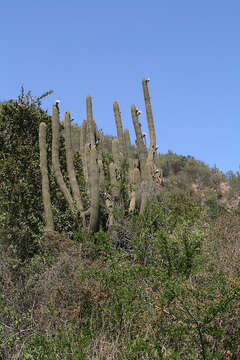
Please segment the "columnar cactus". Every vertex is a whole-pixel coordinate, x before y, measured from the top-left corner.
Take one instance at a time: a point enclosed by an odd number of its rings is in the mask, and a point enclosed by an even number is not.
[[[83,120],[81,129],[80,138],[80,154],[82,163],[84,178],[85,178],[85,182],[88,183],[88,170],[87,166],[86,149],[86,142],[88,142],[87,139],[87,120]]]
[[[76,176],[73,160],[72,142],[71,139],[71,116],[69,111],[66,111],[64,115],[65,131],[65,147],[66,151],[67,169],[70,185],[72,190],[73,198],[76,204],[78,210],[82,212],[83,210],[83,206],[77,181]]]
[[[100,190],[103,197],[109,213],[107,225],[111,226],[114,222],[114,206],[122,206],[131,213],[139,206],[140,199],[140,212],[142,212],[148,199],[149,188],[161,185],[160,173],[155,164],[156,142],[156,137],[147,80],[143,78],[142,82],[147,118],[150,140],[150,146],[147,150],[146,141],[146,135],[142,133],[139,118],[140,112],[135,105],[131,105],[131,114],[136,136],[136,151],[132,148],[128,129],[123,130],[120,110],[117,102],[113,102],[113,107],[118,137],[112,141],[112,154],[113,162],[106,156],[103,145],[104,137],[97,129],[92,110],[92,100],[90,94],[86,98],[87,120],[83,121],[79,135],[80,139],[79,149],[80,153],[87,194],[89,199],[89,208],[83,200],[78,185],[74,167],[73,156],[70,112],[66,111],[64,115],[65,127],[65,138],[67,173],[71,189],[71,193],[61,173],[59,157],[59,110],[57,105],[53,105],[52,118],[52,167],[56,180],[65,199],[74,216],[81,215],[84,229],[92,232],[97,230],[99,226],[99,214]],[[41,165],[44,209],[47,229],[54,229],[47,172],[46,156],[46,126],[41,124],[39,130],[39,140]],[[120,172],[121,166],[124,170],[124,175]]]
[[[126,157],[128,161],[129,167],[129,174],[131,170],[132,169],[134,168],[134,150],[133,152],[132,148],[129,131],[128,129],[124,129],[123,133],[125,146],[126,147],[125,149]],[[130,175],[128,175],[128,184],[130,181]]]
[[[121,115],[118,103],[116,101],[113,103],[113,107],[115,120],[117,131],[118,138],[119,144],[119,148],[122,159],[126,157],[125,143],[124,139],[123,130],[122,124]]]
[[[99,184],[100,190],[104,191],[105,186],[105,182],[104,173],[103,161],[102,159],[98,159],[99,175]]]
[[[130,198],[129,211],[130,213],[134,211],[135,210],[137,205],[136,192],[138,185],[140,182],[140,173],[138,168],[136,167],[132,169],[130,169]]]
[[[62,173],[61,173],[59,157],[59,110],[57,106],[53,104],[52,113],[52,162],[54,175],[59,186],[64,196],[64,197],[68,204],[73,214],[75,214],[76,210],[73,199],[70,192],[67,187],[64,181]]]
[[[131,147],[131,142],[130,138],[129,131],[128,129],[124,129],[123,133],[125,145],[126,145],[126,155],[128,159],[129,159],[133,157],[133,153]]]
[[[120,190],[118,182],[119,178],[120,169],[121,163],[121,155],[122,155],[119,150],[119,140],[117,139],[113,139],[112,142],[112,150],[113,158],[114,162],[110,164],[109,171],[110,169],[110,175],[112,190],[112,195],[115,201],[119,199],[120,194]]]
[[[136,137],[136,142],[138,154],[140,165],[141,187],[141,203],[140,212],[142,212],[145,206],[148,199],[148,194],[149,188],[154,182],[154,170],[156,167],[154,162],[156,150],[156,137],[154,125],[151,105],[147,82],[149,81],[143,78],[142,82],[145,104],[147,117],[148,127],[150,138],[150,146],[147,152],[145,134],[143,135],[141,131],[141,127],[138,118],[140,112],[135,105],[131,105],[131,111]]]
[[[150,99],[148,88],[148,84],[147,86],[149,80],[143,78],[142,83],[143,91],[145,103],[146,112],[147,116],[148,127],[150,139],[150,145],[147,157],[147,159],[145,167],[145,174],[144,181],[142,185],[142,192],[141,205],[140,212],[142,212],[143,211],[145,206],[148,199],[147,188],[148,188],[154,184],[154,172],[156,168],[156,166],[154,162],[155,158],[156,148],[156,137],[154,124]]]
[[[131,107],[131,111],[132,119],[135,131],[136,137],[136,143],[137,149],[140,165],[140,169],[141,173],[143,173],[145,166],[147,155],[147,149],[143,139],[142,131],[141,130],[141,126],[138,117],[137,109],[135,105],[132,105]]]
[[[84,134],[86,135],[87,131],[86,126],[82,128],[81,135],[81,147],[83,159],[88,159],[88,168],[85,166],[85,171],[89,176],[88,188],[90,196],[90,207],[88,211],[84,211],[81,196],[77,182],[73,161],[73,153],[71,141],[71,119],[70,112],[65,112],[65,141],[67,169],[68,176],[72,192],[71,194],[65,182],[61,171],[59,157],[59,108],[55,105],[53,106],[52,115],[52,159],[53,171],[57,182],[71,210],[74,217],[76,217],[78,210],[83,220],[83,225],[85,230],[85,216],[89,214],[90,218],[88,227],[90,231],[94,231],[98,228],[99,206],[99,169],[97,160],[96,137],[96,125],[93,119],[92,114],[91,96],[87,96],[87,124],[89,139],[90,143],[86,143],[86,137],[84,140]],[[44,188],[43,192],[44,200],[45,214],[49,213],[50,203],[48,198],[46,195],[46,174],[43,173],[43,182]],[[43,160],[46,153],[45,154],[42,150],[43,145],[46,150],[46,144],[43,139],[43,126],[42,124],[39,131],[41,156]],[[47,228],[53,229],[53,221],[48,223],[47,224]],[[44,171],[43,161],[42,159],[41,168]],[[52,219],[48,215],[46,218]]]
[[[90,143],[90,150],[89,169],[89,173],[90,195],[90,223],[89,227],[90,231],[96,231],[98,227],[99,223],[99,199],[100,201],[99,194],[99,171],[97,155],[96,140],[96,126],[95,122],[93,118],[92,109],[92,100],[89,94],[86,99],[87,113],[87,121],[89,133]]]
[[[46,124],[42,122],[41,121],[39,128],[39,138],[40,160],[40,165],[42,180],[42,194],[44,209],[44,214],[46,225],[46,231],[49,232],[54,231],[54,226],[52,210],[51,206],[50,191],[48,174],[47,157],[46,131]]]
[[[117,169],[119,170],[121,165],[121,160],[122,160],[120,151],[119,150],[120,146],[119,139],[116,139],[116,138],[112,140],[112,151],[113,159]]]
[[[150,149],[153,149],[155,152],[156,146],[156,137],[154,123],[153,119],[152,110],[149,93],[148,86],[148,79],[142,79],[142,83],[144,98],[146,111],[147,117],[148,126],[150,139]]]

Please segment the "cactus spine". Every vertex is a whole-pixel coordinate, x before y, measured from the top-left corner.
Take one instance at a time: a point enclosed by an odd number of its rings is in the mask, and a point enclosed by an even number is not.
[[[44,209],[44,214],[46,225],[46,231],[49,232],[54,231],[54,224],[52,210],[51,206],[50,191],[48,174],[47,157],[46,131],[46,124],[42,122],[41,121],[39,128],[39,138],[40,160],[40,165],[42,180],[42,194]]]

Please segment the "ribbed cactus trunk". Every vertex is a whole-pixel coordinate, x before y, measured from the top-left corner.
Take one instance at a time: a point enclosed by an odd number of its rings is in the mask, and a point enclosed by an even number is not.
[[[144,171],[146,161],[147,157],[147,149],[143,139],[143,137],[140,124],[137,113],[137,110],[135,105],[132,105],[131,107],[131,111],[132,119],[135,131],[136,137],[136,143],[137,149],[140,165],[140,170],[142,174]]]
[[[92,150],[91,148],[90,157],[90,175],[89,179],[91,184],[91,189],[90,196],[91,194],[90,205],[90,221],[89,230],[91,231],[95,231],[98,229],[99,225],[99,170],[97,164],[97,153],[96,148],[95,146]]]
[[[156,137],[154,123],[152,112],[152,108],[150,100],[149,92],[148,87],[148,81],[150,80],[143,79],[142,82],[143,91],[144,95],[145,105],[147,117],[148,127],[150,139],[150,147],[148,152],[147,165],[149,168],[148,172],[149,171],[153,172],[155,156],[156,152]]]
[[[131,105],[131,113],[135,131],[136,137],[136,143],[138,155],[140,166],[141,188],[141,200],[140,213],[144,211],[149,195],[149,190],[151,189],[154,182],[154,177],[153,170],[155,166],[154,162],[156,150],[156,137],[151,105],[147,82],[149,81],[143,78],[142,83],[145,103],[150,141],[150,146],[148,151],[147,151],[145,139],[143,137],[140,124],[138,117],[139,113],[135,105]],[[132,197],[132,203],[134,200]],[[134,193],[132,193],[133,198]]]
[[[110,174],[112,190],[112,195],[115,202],[119,200],[120,194],[120,190],[118,182],[120,174],[120,170],[121,162],[122,158],[121,157],[122,155],[119,150],[119,140],[117,139],[113,139],[112,142],[112,153],[114,162],[110,164],[109,170],[110,168]]]
[[[73,160],[73,152],[72,148],[71,131],[71,116],[69,111],[66,111],[64,115],[65,131],[65,145],[66,153],[67,167],[67,171],[71,188],[73,196],[73,198],[76,204],[77,208],[80,212],[83,211],[83,205],[80,194],[79,187],[77,182],[75,170]]]
[[[87,141],[88,143],[87,136],[87,120],[83,120],[81,129],[80,138],[80,154],[82,163],[83,171],[84,176],[86,184],[88,183],[88,170],[87,165],[86,146]]]
[[[42,196],[44,208],[44,214],[46,225],[46,231],[49,232],[54,231],[54,225],[52,209],[51,205],[50,192],[48,173],[47,158],[47,154],[46,133],[46,124],[42,122],[41,121],[39,128],[39,138],[40,160],[40,165],[42,180]]]
[[[129,131],[128,129],[124,129],[123,133],[125,145],[126,145],[126,155],[128,159],[132,158],[133,157],[133,153],[131,147],[131,143]]]
[[[96,126],[95,122],[93,118],[92,103],[92,99],[90,95],[87,95],[86,99],[87,117],[87,121],[88,131],[89,143],[92,145],[90,146],[96,145]]]
[[[76,208],[75,208],[73,199],[64,181],[62,173],[61,173],[59,157],[59,135],[60,137],[59,130],[59,111],[57,106],[53,104],[52,113],[52,163],[53,167],[54,175],[59,186],[64,196],[64,197],[68,204],[73,214],[77,213],[76,212]]]
[[[137,195],[136,197],[137,188],[140,182],[140,174],[139,169],[135,167],[136,168],[130,169],[130,198],[129,211],[130,213],[134,211],[135,211],[137,203]]]
[[[128,161],[129,166],[128,177],[128,184],[130,184],[130,172],[134,167],[134,152],[132,151],[132,147],[130,138],[129,131],[128,129],[124,129],[123,133],[125,145],[126,148],[125,149],[126,157]]]
[[[146,79],[142,79],[142,83],[143,91],[144,96],[145,106],[147,117],[148,126],[150,139],[150,150],[152,149],[155,153],[156,145],[156,137],[154,123],[152,111],[152,108],[150,98],[148,87],[148,81],[150,81]]]
[[[156,137],[154,124],[151,105],[149,92],[148,87],[148,80],[144,79],[142,81],[143,92],[147,117],[148,127],[150,139],[150,145],[147,157],[144,174],[144,180],[142,184],[142,193],[141,202],[140,213],[142,213],[146,205],[148,198],[149,198],[148,193],[149,190],[152,186],[154,182],[154,176],[153,171],[155,166],[154,159],[155,161],[156,145]]]
[[[114,114],[118,137],[120,154],[122,159],[126,157],[126,153],[124,137],[123,132],[122,122],[121,115],[119,107],[119,104],[115,101],[113,104],[113,106]]]
[[[87,113],[87,120],[90,142],[90,148],[89,169],[89,173],[90,195],[90,220],[89,231],[97,231],[99,224],[99,203],[100,199],[99,194],[99,172],[97,152],[96,145],[96,126],[95,122],[93,118],[92,107],[92,100],[89,94],[86,99]]]
[[[98,146],[97,144],[98,152],[98,158],[99,176],[99,183],[100,191],[104,192],[105,190],[105,183],[104,164],[104,155],[103,157],[104,149],[104,136],[102,132],[103,131],[98,131]]]

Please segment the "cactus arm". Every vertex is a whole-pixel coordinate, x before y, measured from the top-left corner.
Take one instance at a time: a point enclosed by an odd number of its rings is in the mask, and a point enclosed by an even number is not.
[[[97,151],[95,146],[90,152],[90,162],[89,166],[90,170],[89,176],[91,184],[91,190],[90,195],[91,199],[90,210],[90,225],[89,230],[92,231],[96,231],[98,227],[99,223],[99,200],[100,202],[99,193],[99,171],[97,161]]]
[[[75,170],[73,160],[72,141],[71,138],[71,116],[69,111],[66,111],[64,115],[65,131],[65,145],[66,153],[67,167],[67,171],[74,201],[76,202],[77,208],[80,212],[81,211],[83,210],[83,206],[80,194],[79,188],[77,182]]]
[[[130,173],[134,168],[134,155],[131,146],[131,142],[130,138],[129,131],[128,129],[124,129],[123,135],[124,133],[124,139],[126,147],[126,156],[128,160],[129,165],[128,182],[129,183],[131,182],[130,178]]]
[[[103,191],[105,188],[105,183],[104,172],[103,161],[102,159],[98,159],[99,175],[99,186],[101,191]]]
[[[130,213],[134,211],[136,208],[136,193],[137,187],[140,182],[140,173],[138,168],[134,168],[130,170],[130,174],[131,184],[130,189],[131,187],[130,198],[129,211]]]
[[[118,169],[114,163],[111,163],[109,166],[110,177],[111,185],[111,191],[112,197],[114,201],[114,202],[118,199],[120,194],[117,178],[117,173]]]
[[[89,231],[97,231],[99,224],[99,204],[100,200],[99,187],[99,174],[98,159],[96,145],[96,126],[95,122],[93,118],[92,109],[92,100],[89,94],[86,99],[87,113],[87,120],[89,135],[90,143],[89,166],[89,173],[90,195],[90,220]]]
[[[93,146],[95,145],[96,135],[96,127],[95,122],[93,118],[92,105],[92,99],[90,95],[87,95],[86,99],[87,115],[87,121],[88,131],[89,141],[92,147]]]
[[[83,120],[80,136],[80,153],[82,162],[84,178],[85,178],[85,183],[88,183],[88,175],[87,158],[86,152],[87,134],[87,121],[85,120]]]
[[[147,117],[148,126],[150,139],[150,149],[153,149],[155,152],[156,146],[156,137],[154,123],[152,111],[152,108],[150,98],[148,87],[148,80],[144,79],[142,79],[142,83],[144,98],[146,111]]]
[[[129,131],[128,129],[124,129],[123,133],[125,145],[126,145],[126,155],[128,159],[132,158],[133,156],[131,146],[131,142],[130,138]]]
[[[140,166],[141,176],[144,170],[145,164],[147,157],[147,150],[145,145],[143,139],[141,128],[138,118],[135,104],[131,106],[131,111],[132,119],[135,131],[136,137],[136,142],[139,159],[140,163]]]
[[[42,194],[44,209],[44,214],[46,225],[46,231],[49,232],[54,231],[54,224],[51,204],[50,193],[47,162],[47,154],[46,133],[46,124],[42,122],[41,121],[39,128],[39,138],[40,160],[40,165],[42,180]]]
[[[64,197],[68,204],[72,212],[75,213],[75,208],[74,204],[73,199],[64,181],[61,171],[60,167],[59,154],[59,111],[57,106],[53,104],[52,113],[52,162],[54,174],[57,182],[64,196]]]
[[[121,116],[119,105],[116,101],[113,104],[113,108],[115,120],[117,131],[118,138],[119,144],[119,148],[121,156],[121,158],[125,158],[126,156],[126,152],[124,140],[123,130]]]
[[[119,170],[120,168],[122,158],[121,160],[121,154],[119,150],[120,144],[119,145],[119,140],[116,138],[115,137],[112,141],[112,151],[114,163]]]

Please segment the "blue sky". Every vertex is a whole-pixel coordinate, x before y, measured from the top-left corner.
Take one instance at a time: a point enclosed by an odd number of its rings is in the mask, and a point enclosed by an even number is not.
[[[191,155],[212,167],[214,164],[223,171],[231,170],[235,171],[239,170],[240,158],[240,146],[239,142],[240,120],[240,0],[203,0],[199,1],[187,0],[156,0],[100,1],[94,0],[87,2],[77,0],[5,1],[1,5],[1,54],[0,58],[1,80],[0,100],[15,98],[19,95],[21,86],[38,96],[52,88],[55,93],[43,101],[43,107],[50,109],[57,98],[61,100],[60,108],[62,117],[65,110],[70,110],[75,123],[79,123],[86,117],[85,104],[85,96],[90,93],[93,98],[93,111],[98,127],[103,129],[105,134],[116,135],[112,106],[113,101],[117,100],[120,106],[124,127],[129,127],[133,143],[135,138],[130,113],[130,104],[135,104],[141,109],[145,110],[140,80],[144,77],[150,77],[149,86],[160,153],[165,153],[170,149],[178,154]],[[144,111],[141,119],[143,131],[148,130]]]

